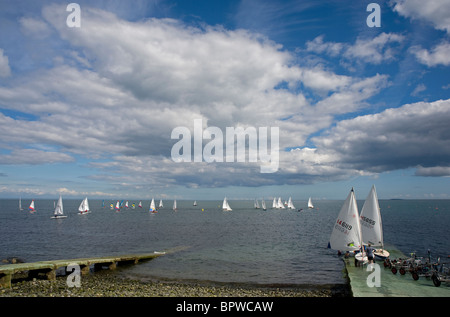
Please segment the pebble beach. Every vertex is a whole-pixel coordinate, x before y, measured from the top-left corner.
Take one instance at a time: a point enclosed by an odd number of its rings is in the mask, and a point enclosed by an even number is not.
[[[66,282],[67,277],[59,276],[53,281],[40,279],[13,281],[11,289],[0,289],[0,297],[346,297],[351,296],[350,288],[345,285],[328,286],[280,287],[254,286],[227,284],[218,284],[198,282],[163,281],[158,280],[142,281],[120,277],[112,272],[104,271],[82,276],[80,287],[68,287]]]

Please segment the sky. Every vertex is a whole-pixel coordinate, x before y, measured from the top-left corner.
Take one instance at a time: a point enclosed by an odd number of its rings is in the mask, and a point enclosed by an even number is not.
[[[295,200],[344,199],[353,186],[358,199],[364,199],[374,184],[380,199],[450,199],[450,0],[329,1],[233,0],[229,1],[191,0],[77,1],[78,8],[68,8],[69,1],[0,0],[0,198],[78,198],[86,196],[101,199],[222,199],[286,198],[290,196]],[[250,159],[251,135],[242,146],[249,153],[225,159],[226,144],[235,142],[225,134],[228,128],[256,130],[259,151],[256,161]],[[268,164],[261,155],[264,143],[278,168],[270,173],[261,171]],[[176,154],[186,154],[193,159],[181,160],[174,159],[174,147],[185,144]],[[265,144],[261,130],[277,127],[279,134],[269,133]],[[206,148],[217,158],[212,161],[205,158]],[[179,129],[191,133],[173,135]]]

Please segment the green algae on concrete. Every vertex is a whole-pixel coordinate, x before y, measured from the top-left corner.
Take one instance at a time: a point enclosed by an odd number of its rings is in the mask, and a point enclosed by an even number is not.
[[[343,258],[345,265],[352,292],[354,297],[450,297],[450,285],[445,283],[438,287],[434,286],[431,278],[420,277],[417,281],[413,279],[411,274],[407,272],[405,275],[398,274],[393,274],[389,268],[385,268],[381,260],[374,261],[378,266],[372,270],[368,269],[367,264],[355,268],[354,257],[349,258]],[[390,258],[408,258],[398,250],[390,247],[389,252],[391,253]],[[376,278],[379,278],[379,284],[377,287],[374,283]],[[381,274],[377,277],[376,269]]]

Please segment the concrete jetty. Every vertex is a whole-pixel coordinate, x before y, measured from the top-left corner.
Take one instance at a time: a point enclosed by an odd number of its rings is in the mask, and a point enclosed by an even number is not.
[[[0,288],[11,288],[11,282],[15,274],[26,272],[28,272],[28,277],[32,278],[44,275],[43,276],[49,280],[56,280],[56,270],[63,267],[67,267],[73,265],[78,265],[80,268],[81,274],[88,274],[92,265],[96,269],[100,269],[106,266],[110,269],[116,269],[117,265],[130,264],[136,264],[140,261],[149,260],[160,256],[166,254],[166,252],[154,252],[152,253],[136,254],[115,256],[97,257],[72,259],[62,260],[44,261],[25,263],[18,263],[14,264],[0,265]]]
[[[379,265],[375,274],[375,268],[372,270],[368,269],[366,264],[362,266],[355,267],[354,258],[351,257],[347,259],[343,258],[353,297],[450,297],[450,289],[449,285],[444,283],[439,287],[434,286],[430,278],[422,277],[415,281],[410,273],[403,275],[399,274],[393,274],[389,268],[385,268],[381,259],[374,262]],[[406,256],[396,249],[389,249],[392,258],[406,258]],[[374,285],[375,278],[379,278],[379,285]],[[374,275],[380,273],[378,276]]]

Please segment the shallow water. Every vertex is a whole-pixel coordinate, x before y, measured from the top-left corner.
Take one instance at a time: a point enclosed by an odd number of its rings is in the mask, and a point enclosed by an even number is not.
[[[178,211],[174,212],[170,207],[164,207],[156,214],[148,213],[149,201],[142,201],[144,209],[123,209],[119,212],[109,209],[109,200],[103,209],[101,200],[90,200],[91,214],[77,215],[79,200],[64,200],[64,209],[67,219],[51,220],[54,200],[36,200],[36,214],[30,214],[27,210],[19,211],[17,199],[0,199],[0,259],[15,256],[32,261],[163,251],[177,248],[178,251],[129,268],[121,273],[144,279],[149,277],[263,284],[336,284],[345,283],[342,272],[343,264],[334,250],[326,249],[332,226],[344,201],[315,201],[315,210],[307,210],[305,201],[294,201],[295,206],[303,211],[279,210],[269,209],[265,211],[253,208],[253,201],[229,201],[233,211],[225,212],[221,210],[221,201],[198,201],[198,206],[192,206],[192,201],[178,201]],[[384,229],[384,236],[387,247],[394,246],[406,254],[413,251],[425,255],[428,248],[435,255],[446,257],[450,254],[449,230],[450,218],[450,200],[380,200]],[[172,205],[172,201],[164,201],[166,206]],[[22,200],[24,207],[31,201]],[[362,207],[363,201],[358,201],[358,208]]]

